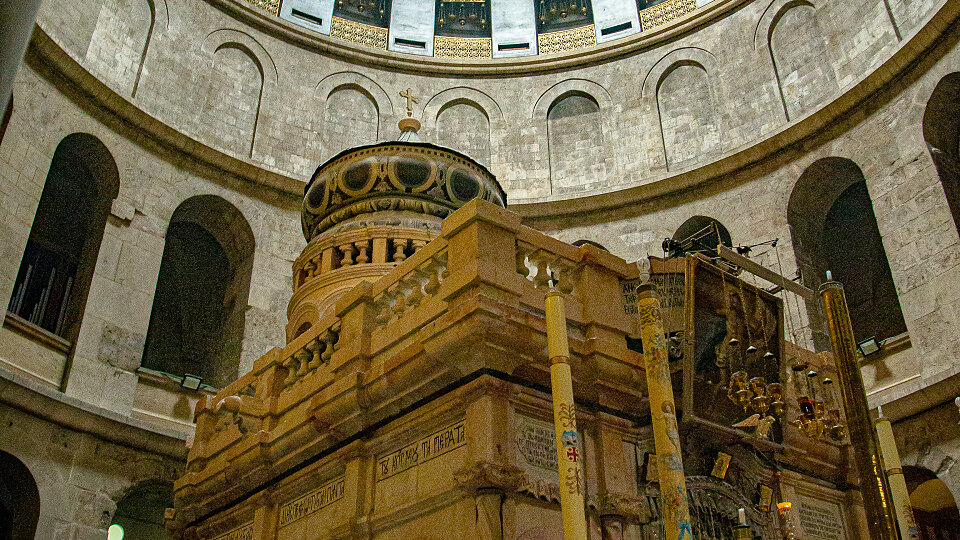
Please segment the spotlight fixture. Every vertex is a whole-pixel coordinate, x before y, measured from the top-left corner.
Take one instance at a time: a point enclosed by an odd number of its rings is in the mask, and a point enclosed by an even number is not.
[[[181,387],[190,390],[196,390],[201,386],[202,377],[190,374],[184,374],[181,383]]]
[[[857,343],[857,347],[863,356],[867,356],[875,353],[880,350],[880,344],[875,337],[871,337]]]

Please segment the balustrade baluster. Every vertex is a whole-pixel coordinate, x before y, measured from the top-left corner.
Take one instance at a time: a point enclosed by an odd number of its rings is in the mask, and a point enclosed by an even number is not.
[[[287,375],[284,381],[284,386],[289,387],[293,386],[297,380],[297,361],[295,357],[291,356],[284,361],[282,365],[287,369]]]
[[[355,243],[355,244],[359,250],[359,253],[356,258],[356,264],[365,264],[370,262],[370,258],[368,254],[369,246],[369,240],[363,240]]]
[[[308,367],[309,361],[313,355],[304,349],[301,350],[294,354],[299,364],[296,374],[298,378],[303,378],[308,372]]]
[[[410,289],[410,293],[407,298],[407,304],[412,307],[416,307],[420,304],[424,297],[422,290],[423,283],[421,281],[421,270],[417,267],[405,283]]]
[[[353,255],[354,251],[354,247],[352,243],[348,243],[343,245],[338,248],[342,252],[341,266],[350,266],[354,264]]]
[[[405,252],[407,245],[407,239],[393,238],[394,251],[395,250],[393,257],[394,262],[401,262],[405,260],[407,256]]]
[[[329,362],[335,350],[335,346],[340,335],[332,328],[323,334],[323,339],[325,346],[321,357],[323,362],[325,363]]]
[[[321,355],[323,343],[318,339],[314,339],[307,344],[306,348],[311,354],[311,358],[307,367],[311,370],[317,369],[321,363]]]

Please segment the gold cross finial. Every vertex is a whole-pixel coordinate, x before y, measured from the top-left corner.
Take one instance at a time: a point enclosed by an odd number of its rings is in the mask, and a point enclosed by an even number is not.
[[[406,89],[406,90],[399,93],[400,96],[406,99],[406,109],[408,117],[412,116],[413,108],[413,104],[419,103],[419,99],[413,96],[411,87]]]

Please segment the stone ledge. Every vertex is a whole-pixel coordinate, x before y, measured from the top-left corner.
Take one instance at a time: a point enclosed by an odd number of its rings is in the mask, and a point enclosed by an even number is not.
[[[192,433],[167,429],[96,406],[65,394],[0,366],[0,402],[27,413],[69,429],[125,446],[144,450],[179,460],[185,460],[187,453],[185,442]]]

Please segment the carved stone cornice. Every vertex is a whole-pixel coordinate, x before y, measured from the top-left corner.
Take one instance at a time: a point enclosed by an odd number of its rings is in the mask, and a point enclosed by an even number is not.
[[[484,489],[497,489],[507,492],[516,492],[529,482],[527,475],[521,468],[515,466],[498,464],[487,462],[478,462],[471,466],[454,473],[454,478],[461,488],[472,492]]]
[[[594,497],[588,502],[589,506],[597,511],[601,516],[606,515],[616,515],[637,520],[641,523],[649,522],[652,518],[649,506],[646,500],[638,497],[615,492],[605,492]]]
[[[557,483],[550,482],[539,480],[528,480],[528,482],[519,488],[517,492],[529,495],[535,498],[550,502],[560,502],[560,489]]]

